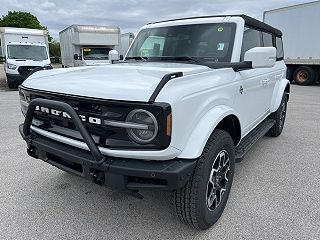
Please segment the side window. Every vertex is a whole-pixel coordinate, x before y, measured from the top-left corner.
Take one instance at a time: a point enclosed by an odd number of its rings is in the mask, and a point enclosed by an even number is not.
[[[282,38],[278,37],[276,37],[276,41],[277,57],[277,61],[280,61],[284,59],[284,55],[283,46]]]
[[[263,37],[264,47],[272,47],[274,46],[273,41],[273,36],[271,34],[264,32],[263,33]]]
[[[242,49],[241,54],[241,61],[243,61],[245,52],[255,47],[262,47],[261,31],[260,33],[260,31],[248,28],[245,28],[243,39]]]

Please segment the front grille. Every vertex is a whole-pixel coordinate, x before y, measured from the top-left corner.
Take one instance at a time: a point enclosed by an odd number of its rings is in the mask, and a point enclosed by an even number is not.
[[[34,93],[28,94],[31,100],[38,98],[48,99],[67,103],[74,108],[78,115],[83,116],[97,118],[103,121],[106,120],[125,121],[128,113],[137,107],[137,103],[123,102],[113,101],[109,100],[89,99],[81,97],[69,96],[58,94],[49,94],[40,92]],[[136,143],[130,139],[125,129],[123,128],[107,126],[102,124],[100,125],[90,123],[86,121],[82,121],[87,130],[92,136],[98,146],[114,149],[124,149],[128,150],[133,149],[162,149],[170,144],[170,140],[161,141],[160,137],[154,140],[153,142],[146,145],[141,145]],[[70,118],[60,116],[56,116],[39,111],[35,111],[35,119],[43,121],[43,124],[36,127],[73,139],[83,141],[83,139]],[[163,115],[162,107],[155,107],[148,104],[139,104],[146,109],[153,112],[155,116]],[[165,132],[161,132],[162,135]]]
[[[38,66],[20,66],[18,69],[19,74],[24,77],[26,78],[31,72],[32,71]]]

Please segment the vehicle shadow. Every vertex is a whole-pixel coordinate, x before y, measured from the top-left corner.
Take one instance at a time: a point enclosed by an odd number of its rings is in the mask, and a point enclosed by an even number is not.
[[[67,230],[71,236],[74,232],[82,232],[84,225],[88,235],[97,236],[103,233],[108,239],[194,239],[198,236],[201,238],[205,232],[200,232],[181,223],[176,216],[170,192],[165,192],[145,191],[141,192],[145,199],[139,199],[132,196],[127,193],[114,190],[94,184],[89,181],[67,173],[59,171],[52,179],[48,179],[39,186],[42,189],[46,189],[47,197],[35,200],[42,203],[38,205],[46,208],[38,211],[44,211],[49,208],[50,215],[55,218],[56,230],[60,224],[72,225],[73,229]],[[79,221],[84,222],[80,227],[74,223]],[[64,219],[63,223],[60,219]],[[39,196],[39,193],[34,194]]]

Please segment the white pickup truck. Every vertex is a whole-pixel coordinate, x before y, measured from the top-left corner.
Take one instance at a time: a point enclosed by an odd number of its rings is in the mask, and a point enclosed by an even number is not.
[[[28,154],[70,173],[86,178],[98,184],[130,192],[136,196],[141,196],[137,191],[150,189],[173,191],[175,206],[178,217],[184,222],[198,229],[207,229],[219,219],[226,205],[234,176],[235,162],[240,161],[256,141],[266,134],[275,138],[281,134],[284,125],[290,89],[289,81],[285,79],[286,67],[283,60],[282,47],[275,46],[281,41],[282,32],[248,16],[238,15],[236,16],[213,16],[179,19],[153,23],[144,26],[136,37],[123,61],[115,61],[111,65],[60,69],[36,72],[25,81],[19,89],[22,111],[25,116],[25,122],[20,127],[20,132],[28,146]],[[111,59],[115,59],[116,53],[109,54]]]

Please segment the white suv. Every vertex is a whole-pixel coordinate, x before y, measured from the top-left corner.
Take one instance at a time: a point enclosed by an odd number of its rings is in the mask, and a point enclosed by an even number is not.
[[[141,196],[136,191],[150,189],[174,191],[174,200],[178,217],[184,222],[198,229],[207,229],[219,219],[227,202],[232,183],[236,161],[240,161],[255,142],[265,134],[275,137],[281,134],[284,124],[290,88],[289,81],[285,79],[286,67],[283,60],[282,35],[281,31],[247,16],[211,16],[173,20],[148,24],[140,30],[123,61],[115,61],[112,65],[61,69],[37,72],[28,78],[20,88],[22,112],[26,116],[25,123],[20,126],[20,132],[28,144],[28,152],[30,156],[43,160],[63,170],[91,180],[95,183],[130,192],[136,196]],[[110,58],[114,59],[116,54],[112,51]]]

